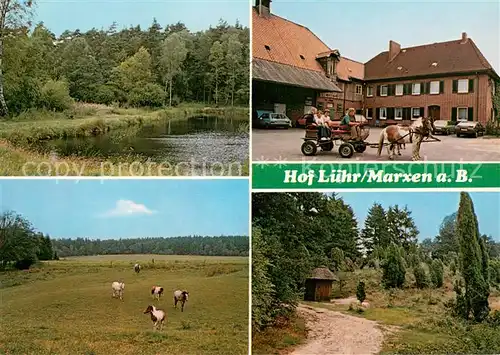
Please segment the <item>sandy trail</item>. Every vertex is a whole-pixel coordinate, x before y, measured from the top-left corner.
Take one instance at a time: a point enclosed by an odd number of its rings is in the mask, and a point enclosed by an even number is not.
[[[295,355],[312,355],[361,354],[365,355],[370,354],[377,354],[380,350],[383,339],[383,334],[376,322],[344,314],[326,309],[299,305],[298,310],[299,314],[305,318],[307,327],[309,331],[307,343],[299,347],[290,354]]]

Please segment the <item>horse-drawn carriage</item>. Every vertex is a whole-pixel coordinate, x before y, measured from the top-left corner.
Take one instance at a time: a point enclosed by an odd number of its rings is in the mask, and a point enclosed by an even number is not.
[[[358,125],[360,139],[353,139],[350,130],[346,130],[340,127],[340,121],[329,121],[329,126],[331,135],[325,139],[322,139],[319,134],[318,135],[320,127],[313,123],[308,123],[306,126],[304,141],[301,147],[302,153],[307,156],[312,156],[316,154],[319,147],[323,151],[332,151],[337,145],[340,156],[344,158],[350,158],[353,156],[354,152],[363,153],[369,144],[365,142],[370,133],[370,130],[367,122],[361,122],[359,126]]]
[[[335,146],[338,146],[338,151],[341,157],[346,158],[351,158],[355,152],[362,153],[369,147],[378,148],[378,156],[380,156],[383,147],[386,145],[390,160],[394,159],[396,149],[401,156],[400,148],[407,143],[411,143],[413,147],[412,152],[412,160],[416,161],[420,160],[420,146],[422,142],[430,142],[434,141],[439,142],[440,140],[432,136],[434,129],[432,118],[424,117],[420,117],[412,122],[410,126],[394,125],[388,126],[381,131],[378,142],[374,143],[370,143],[366,141],[370,134],[369,122],[365,119],[360,121],[357,127],[358,131],[357,138],[353,138],[350,129],[344,129],[340,127],[340,121],[329,121],[330,137],[320,137],[319,130],[321,128],[311,121],[307,122],[305,135],[301,150],[304,155],[308,156],[312,156],[316,154],[319,147],[323,151],[332,151]]]

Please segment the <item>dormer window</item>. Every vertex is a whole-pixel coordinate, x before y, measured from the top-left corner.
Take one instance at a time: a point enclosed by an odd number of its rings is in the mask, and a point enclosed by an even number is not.
[[[433,67],[437,67],[438,63],[437,62],[433,62],[432,65]]]
[[[300,58],[303,60],[305,60],[305,57],[302,55],[300,55]]]
[[[271,50],[270,46],[266,45],[264,46],[267,51],[270,51]]]

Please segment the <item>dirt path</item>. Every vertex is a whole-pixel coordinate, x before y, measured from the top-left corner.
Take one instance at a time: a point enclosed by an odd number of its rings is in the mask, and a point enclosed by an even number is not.
[[[383,333],[378,327],[376,322],[348,315],[322,308],[311,307],[302,305],[298,307],[299,314],[305,318],[308,330],[309,330],[307,343],[301,346],[291,353],[294,355],[312,355],[361,354],[365,355],[370,354],[377,354],[380,350],[381,344],[383,340]]]

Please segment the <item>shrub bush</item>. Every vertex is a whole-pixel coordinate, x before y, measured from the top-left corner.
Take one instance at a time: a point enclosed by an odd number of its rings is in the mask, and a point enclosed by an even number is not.
[[[356,294],[357,298],[360,303],[363,303],[366,298],[365,288],[365,284],[363,281],[359,281],[357,287]]]
[[[439,259],[435,259],[430,266],[430,271],[431,281],[434,287],[439,288],[443,287],[444,277],[444,268],[443,264]]]
[[[165,100],[165,93],[162,87],[156,84],[147,84],[143,87],[135,88],[129,93],[128,98],[129,104],[133,106],[139,106],[160,107],[164,104]]]
[[[404,261],[402,256],[400,250],[396,244],[392,244],[388,247],[386,257],[381,266],[383,270],[382,283],[385,288],[400,288],[403,286],[405,279],[406,269],[405,271]]]
[[[429,286],[429,279],[425,269],[423,263],[420,263],[414,267],[413,272],[415,277],[416,287],[420,289],[421,289],[425,288]]]
[[[72,98],[70,97],[69,90],[67,83],[63,81],[59,81],[49,80],[41,89],[39,105],[43,107],[50,110],[59,111],[63,111],[68,109],[72,106],[73,102]]]

